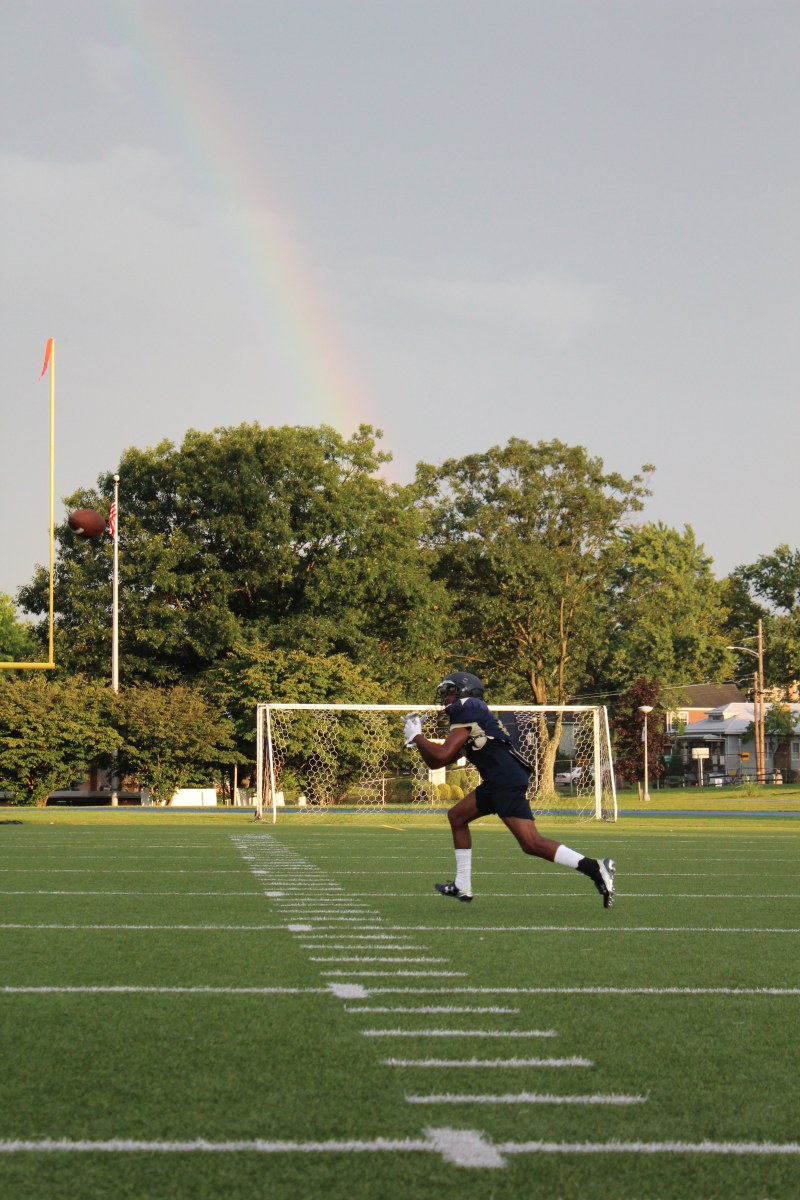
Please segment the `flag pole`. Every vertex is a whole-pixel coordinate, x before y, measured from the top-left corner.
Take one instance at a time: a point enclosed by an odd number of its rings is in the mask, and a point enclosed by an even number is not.
[[[114,496],[111,513],[111,531],[113,539],[112,602],[112,689],[115,695],[119,692],[119,520],[118,498],[119,494],[119,474],[114,474]],[[117,806],[119,802],[118,796],[117,755],[115,751],[113,765],[112,795],[111,800],[112,806]]]
[[[54,667],[54,564],[55,560],[54,543],[54,490],[55,430],[55,341],[51,337],[49,341],[50,391],[50,454],[49,477],[50,499],[50,531],[49,564],[49,647],[48,667]]]
[[[119,629],[119,548],[118,529],[119,511],[118,507],[119,481],[120,477],[117,473],[114,477],[113,526],[112,532],[113,538],[113,565],[112,588],[112,687],[115,694],[119,691],[119,656],[118,651]]]

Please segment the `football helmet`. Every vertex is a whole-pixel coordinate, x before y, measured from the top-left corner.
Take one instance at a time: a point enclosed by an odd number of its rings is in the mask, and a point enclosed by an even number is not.
[[[457,671],[449,674],[437,687],[437,694],[439,701],[443,703],[448,692],[455,690],[457,700],[467,696],[473,696],[483,699],[484,691],[484,686],[480,678],[471,673]]]

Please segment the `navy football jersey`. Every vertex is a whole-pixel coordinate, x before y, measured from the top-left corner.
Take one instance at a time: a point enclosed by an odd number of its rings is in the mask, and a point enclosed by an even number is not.
[[[465,756],[477,769],[483,781],[490,785],[527,787],[529,772],[510,754],[511,739],[507,730],[482,699],[475,697],[465,697],[448,706],[445,710],[450,722],[450,729],[465,728],[469,729],[469,736],[463,751]]]

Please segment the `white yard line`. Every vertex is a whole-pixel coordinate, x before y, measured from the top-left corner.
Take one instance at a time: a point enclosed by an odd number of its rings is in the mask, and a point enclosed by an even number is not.
[[[430,932],[446,935],[456,931],[460,934],[507,933],[552,933],[561,934],[584,933],[599,935],[630,934],[636,933],[653,934],[663,933],[668,934],[694,933],[699,934],[784,934],[791,935],[800,933],[800,927],[748,927],[629,925],[551,925],[468,925],[460,924],[398,926],[386,926],[387,934],[411,930],[416,934]]]
[[[518,1093],[494,1094],[454,1094],[448,1093],[436,1095],[405,1095],[406,1103],[421,1105],[456,1105],[469,1104],[492,1105],[523,1105],[624,1107],[647,1103],[647,1097],[638,1095],[599,1094],[585,1095],[564,1095],[523,1092]]]
[[[58,890],[54,889],[8,890],[2,889],[0,895],[15,896],[95,896],[121,897],[132,896],[138,897],[145,896],[213,897],[217,898],[234,897],[247,897],[251,899],[258,899],[263,894],[257,889],[242,891],[189,891],[179,890],[175,891],[153,890],[145,891],[97,889],[93,890]]]
[[[368,1029],[360,1031],[362,1036],[378,1038],[388,1037],[393,1038],[438,1038],[455,1037],[463,1039],[480,1038],[518,1039],[531,1038],[552,1038],[557,1036],[557,1030],[477,1030],[473,1029],[463,1030],[442,1029],[420,1030],[394,1029]]]
[[[46,994],[155,994],[167,995],[178,994],[203,995],[304,995],[325,994],[329,989],[283,986],[259,987],[207,986],[154,986],[134,985],[16,986],[0,986],[0,994],[6,995],[21,994],[29,995]]]
[[[592,1060],[576,1056],[561,1058],[521,1058],[499,1059],[441,1059],[437,1058],[421,1059],[405,1059],[389,1058],[382,1060],[385,1065],[399,1067],[430,1068],[540,1068],[571,1068],[575,1067],[588,1068],[594,1065]]]
[[[286,924],[284,917],[280,922],[243,924],[185,923],[145,924],[100,922],[0,922],[0,929],[39,930],[147,930],[250,931],[287,929],[291,932],[311,932],[315,938],[345,938],[353,942],[376,942],[406,936],[395,927],[386,926],[382,932],[370,933],[353,933],[337,928],[328,932],[306,925]],[[506,933],[551,933],[562,934],[583,933],[596,935],[635,934],[715,934],[800,935],[800,927],[730,927],[634,926],[536,925],[495,926],[453,925],[418,926],[400,928],[412,928],[417,933],[432,932],[445,935],[456,930],[459,934]],[[334,949],[351,947],[308,943],[303,945],[303,949]],[[424,948],[417,945],[408,945],[401,948],[411,950]],[[244,893],[256,897],[260,893]]]
[[[429,1015],[470,1014],[495,1014],[518,1015],[520,1011],[518,1008],[487,1005],[483,1006],[426,1005],[414,1006],[395,1005],[383,1006],[354,1005],[345,1007],[345,1011],[355,1013],[381,1014],[398,1013],[413,1013]]]
[[[720,995],[735,997],[744,996],[781,996],[792,997],[800,995],[800,988],[740,987],[609,987],[591,986],[553,987],[508,987],[504,986],[490,987],[485,986],[411,989],[368,986],[365,990],[369,996],[390,995],[468,995],[472,997],[482,995],[510,995],[514,996],[535,995],[598,995],[621,996],[697,996]]]
[[[480,1131],[429,1127],[422,1138],[384,1138],[340,1140],[265,1140],[215,1141],[200,1138],[182,1141],[114,1139],[102,1140],[41,1139],[35,1140],[16,1139],[0,1141],[0,1154],[237,1154],[307,1154],[430,1153],[438,1155],[444,1162],[464,1169],[504,1168],[507,1157],[540,1154],[570,1156],[601,1155],[661,1155],[778,1158],[800,1156],[800,1142],[668,1141],[545,1142],[539,1141],[493,1143]]]
[[[363,956],[348,957],[338,956],[325,957],[317,956],[309,956],[309,962],[332,963],[389,963],[393,964],[404,963],[416,963],[439,964],[449,961],[445,958],[425,956],[426,957],[415,957],[404,955],[403,957]]]

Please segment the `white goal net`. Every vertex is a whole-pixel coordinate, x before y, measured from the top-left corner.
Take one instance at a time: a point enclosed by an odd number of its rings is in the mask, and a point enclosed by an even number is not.
[[[410,712],[420,713],[426,738],[444,741],[450,725],[440,706],[343,704],[275,704],[257,705],[257,744],[256,819],[271,810],[273,823],[283,814],[328,815],[375,812],[386,817],[410,813],[443,812],[479,784],[478,772],[464,759],[435,771],[426,766],[417,751],[403,745],[403,718]],[[604,706],[551,707],[491,705],[507,730],[515,747],[533,766],[527,794],[535,815],[590,820],[617,820],[617,803],[607,715]]]

